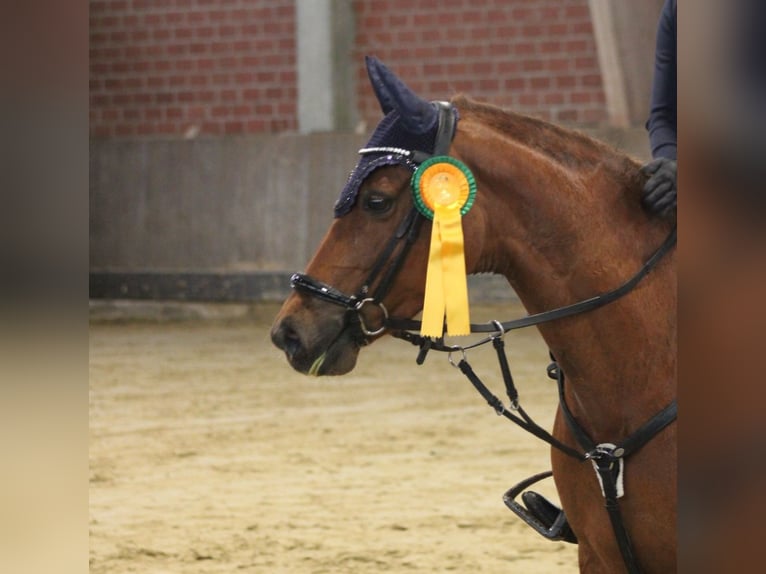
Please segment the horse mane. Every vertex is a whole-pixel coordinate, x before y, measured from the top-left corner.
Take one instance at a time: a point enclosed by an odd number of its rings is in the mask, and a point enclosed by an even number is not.
[[[490,104],[477,101],[459,93],[450,100],[462,113],[476,117],[485,125],[504,134],[511,134],[514,139],[547,156],[557,163],[573,170],[592,169],[600,165],[605,166],[629,189],[638,192],[645,182],[645,177],[640,172],[640,163],[626,154],[605,143],[575,129],[565,128],[544,120],[504,109]]]

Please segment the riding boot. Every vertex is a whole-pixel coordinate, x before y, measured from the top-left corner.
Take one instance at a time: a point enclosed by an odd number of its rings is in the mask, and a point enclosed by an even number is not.
[[[521,496],[526,508],[541,522],[550,529],[556,520],[564,511],[543,496],[533,491],[525,491]],[[577,544],[577,539],[574,533],[565,518],[559,530],[558,535],[562,541]]]

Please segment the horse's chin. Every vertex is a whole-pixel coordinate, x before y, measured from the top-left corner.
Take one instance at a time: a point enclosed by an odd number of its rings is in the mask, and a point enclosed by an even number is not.
[[[315,348],[310,351],[295,355],[286,354],[289,363],[297,371],[310,376],[335,376],[347,374],[352,371],[356,364],[360,347],[356,337],[352,334],[350,329],[345,329],[324,348]]]

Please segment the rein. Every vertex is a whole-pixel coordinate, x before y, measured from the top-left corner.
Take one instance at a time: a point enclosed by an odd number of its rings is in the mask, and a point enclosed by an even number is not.
[[[505,352],[503,337],[509,331],[545,323],[591,311],[609,304],[632,291],[676,245],[677,232],[675,227],[659,247],[632,277],[612,290],[565,306],[501,323],[470,324],[470,333],[490,333],[485,339],[467,346],[445,344],[443,338],[433,339],[411,332],[420,330],[422,323],[416,320],[390,317],[383,301],[417,237],[424,218],[414,206],[402,221],[373,265],[367,278],[355,295],[349,295],[306,274],[294,273],[290,280],[292,288],[296,291],[342,307],[359,320],[354,323],[364,335],[363,342],[388,330],[396,337],[420,347],[416,362],[422,364],[430,350],[447,352],[450,363],[461,371],[498,415],[504,417],[569,456],[581,461],[592,461],[600,482],[607,512],[622,556],[629,574],[639,574],[640,570],[621,516],[618,499],[621,495],[623,460],[639,449],[677,418],[677,405],[675,400],[619,444],[606,443],[596,444],[574,417],[564,399],[564,372],[555,361],[548,368],[548,375],[558,381],[559,402],[565,421],[580,446],[580,450],[564,444],[532,420],[521,406]],[[439,125],[433,154],[388,147],[361,149],[360,154],[393,154],[403,157],[408,164],[417,166],[429,157],[447,154],[454,135],[456,124],[456,110],[447,102],[436,102],[439,114]],[[494,346],[510,403],[509,408],[487,388],[467,361],[465,351],[491,342]],[[566,520],[562,512],[550,529],[533,517],[529,511],[513,500],[521,491],[535,482],[553,473],[541,473],[510,489],[503,497],[506,505],[537,531],[550,539],[561,540],[560,531]],[[366,325],[362,312],[367,304],[378,307],[383,317],[378,328]],[[453,361],[452,354],[460,351],[462,358],[456,365]],[[377,282],[374,293],[369,292]]]
[[[630,538],[623,521],[618,499],[623,495],[623,472],[625,459],[636,452],[677,418],[677,401],[674,400],[619,443],[596,443],[573,415],[566,402],[564,393],[565,379],[564,372],[554,360],[548,368],[548,376],[556,380],[559,394],[559,404],[566,423],[582,450],[578,450],[563,443],[537,424],[521,406],[505,352],[504,331],[500,330],[485,342],[491,341],[495,349],[510,405],[506,407],[500,399],[482,382],[468,362],[463,349],[463,357],[456,365],[450,356],[450,363],[461,371],[498,416],[502,416],[565,454],[582,462],[590,460],[599,479],[605,506],[622,557],[629,574],[641,574]],[[526,508],[514,499],[531,485],[552,475],[551,471],[533,476],[510,489],[502,496],[506,506],[547,539],[576,542],[573,533],[568,537],[564,530],[567,526],[565,515],[562,510],[550,526],[545,525]],[[500,322],[495,322],[496,327],[501,327]]]
[[[368,336],[380,335],[387,330],[393,331],[393,336],[407,340],[424,348],[448,352],[461,350],[466,347],[444,345],[443,339],[429,339],[408,331],[420,331],[421,321],[409,319],[390,317],[382,301],[411,246],[415,242],[422,218],[414,207],[404,219],[384,250],[380,255],[367,279],[356,295],[350,296],[331,286],[302,273],[292,274],[290,281],[293,289],[359,313],[368,302],[381,308],[384,318],[380,327],[370,331],[360,318],[362,331]],[[504,332],[536,325],[591,311],[606,305],[629,293],[660,261],[677,243],[677,230],[675,226],[662,244],[632,277],[619,286],[607,292],[561,307],[501,323],[495,322],[470,325],[471,333],[491,333]],[[406,239],[403,247],[383,278],[373,296],[368,296],[370,286],[388,260],[402,238]]]

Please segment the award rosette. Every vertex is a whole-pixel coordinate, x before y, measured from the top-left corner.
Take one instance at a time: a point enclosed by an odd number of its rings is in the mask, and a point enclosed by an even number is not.
[[[462,218],[472,207],[476,192],[475,180],[468,167],[458,160],[447,156],[436,156],[422,163],[413,176],[412,187],[416,206],[422,214],[433,221],[426,281],[421,334],[428,337],[442,337],[445,315],[448,335],[466,335],[470,333],[470,322],[462,224]]]

